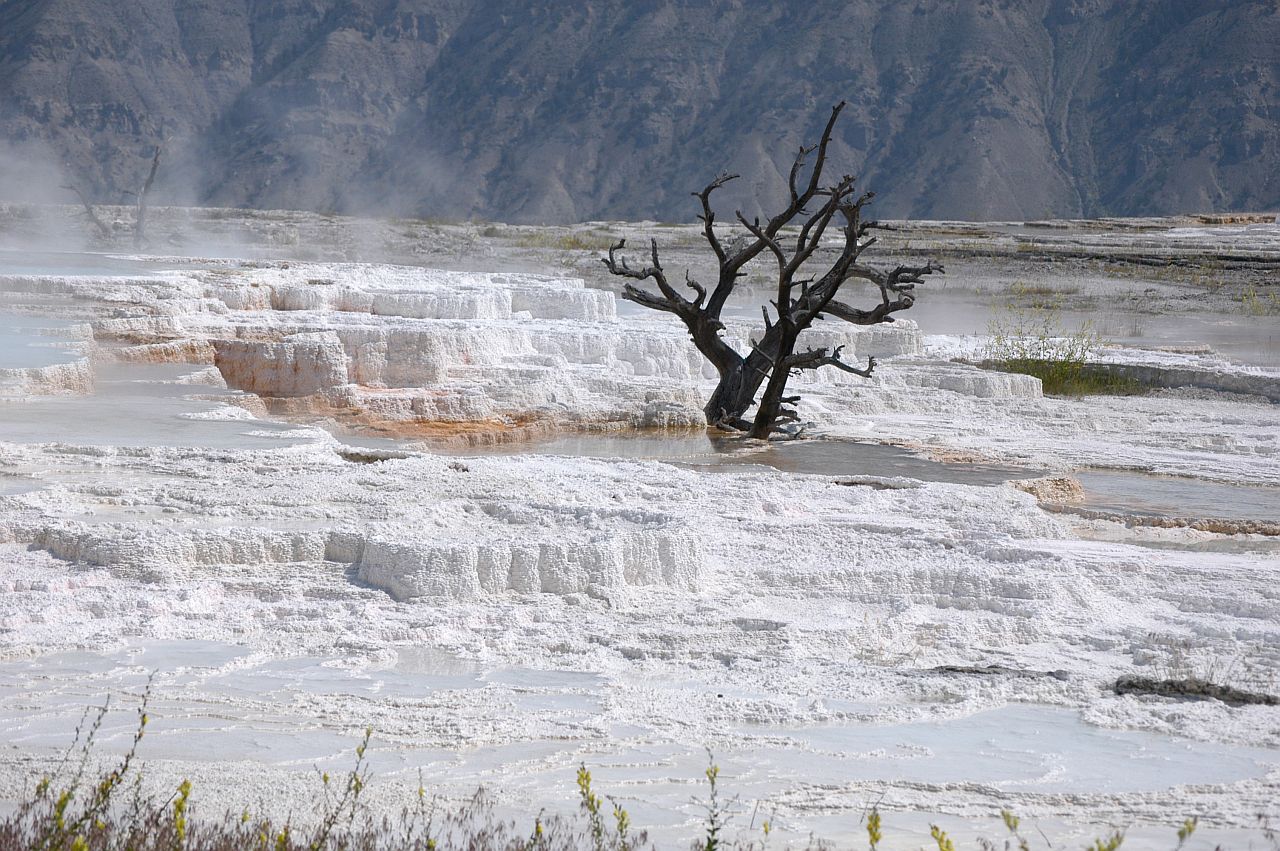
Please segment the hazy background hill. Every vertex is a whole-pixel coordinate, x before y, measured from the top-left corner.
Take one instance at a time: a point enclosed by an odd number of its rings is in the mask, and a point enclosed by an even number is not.
[[[797,145],[813,136],[838,98],[851,102],[840,128],[835,161],[879,191],[877,216],[981,219],[1280,208],[1280,5],[1272,0],[820,0],[809,2],[607,0],[585,3],[459,0],[0,0],[0,195],[68,199],[56,184],[70,179],[102,201],[117,201],[141,183],[154,142],[170,138],[156,201],[557,222],[602,218],[690,219],[690,193],[722,168],[744,174],[725,202],[726,212],[777,192]]]

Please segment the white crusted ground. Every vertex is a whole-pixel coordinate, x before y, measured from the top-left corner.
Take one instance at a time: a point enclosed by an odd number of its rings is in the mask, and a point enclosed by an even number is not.
[[[9,798],[64,745],[79,704],[136,687],[155,668],[154,777],[235,778],[235,784],[196,784],[210,813],[256,801],[281,811],[305,795],[311,765],[342,766],[363,725],[373,725],[381,806],[396,809],[421,768],[444,794],[462,796],[484,782],[512,807],[571,809],[572,768],[581,760],[666,838],[688,834],[699,814],[688,802],[708,745],[722,756],[726,785],[743,796],[743,829],[757,800],[791,836],[849,834],[874,800],[918,833],[923,812],[971,824],[1007,806],[1070,831],[1104,823],[1173,824],[1194,813],[1229,839],[1280,800],[1280,709],[1116,697],[1106,689],[1121,674],[1216,674],[1273,693],[1280,664],[1280,560],[1260,542],[1217,554],[1135,545],[1151,541],[1096,522],[1092,540],[1015,488],[896,481],[879,488],[756,468],[708,471],[658,462],[517,455],[465,458],[344,445],[321,431],[273,426],[256,394],[296,412],[404,424],[636,426],[697,424],[708,377],[684,335],[663,318],[618,316],[612,295],[566,280],[514,275],[457,275],[380,265],[225,266],[139,278],[2,277],[0,290],[68,300],[93,323],[97,371],[114,378],[69,410],[64,399],[17,401],[30,416],[0,436],[0,742],[0,793]],[[838,373],[798,382],[804,414],[824,431],[1066,470],[1091,465],[1139,468],[1242,484],[1280,485],[1277,406],[1187,393],[1074,401],[1041,398],[1035,379],[987,372],[931,357],[911,321],[890,328],[828,331],[858,357],[888,356],[872,382]],[[82,418],[43,442],[29,421],[68,410]],[[93,423],[125,387],[136,417]],[[1026,675],[938,672],[938,665],[995,665],[1025,670]],[[155,363],[183,362],[187,385],[158,383]],[[1206,533],[1167,532],[1165,543],[1204,541]]]

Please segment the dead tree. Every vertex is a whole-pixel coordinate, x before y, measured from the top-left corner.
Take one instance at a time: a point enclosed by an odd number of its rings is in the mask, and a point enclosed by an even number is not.
[[[164,141],[156,145],[148,174],[142,186],[136,194],[136,211],[134,233],[134,244],[136,248],[141,248],[145,241],[145,228],[146,206],[147,197],[154,183],[158,171],[163,150]]]
[[[146,241],[145,228],[148,196],[152,188],[158,172],[165,142],[163,141],[155,146],[149,171],[142,185],[137,192],[124,192],[136,197],[133,239],[135,247],[141,248]],[[72,184],[64,184],[61,188],[74,192],[80,201],[90,222],[102,240],[109,240],[113,234],[112,228],[104,222],[79,186]]]
[[[102,240],[108,240],[112,234],[111,228],[99,217],[95,209],[78,186],[70,184],[64,184],[61,188],[74,192],[80,200],[89,220]]]
[[[892,313],[912,307],[915,287],[925,276],[945,270],[931,261],[922,266],[901,266],[885,271],[859,264],[859,257],[877,239],[868,235],[879,223],[863,220],[862,211],[875,195],[871,192],[855,193],[855,178],[848,175],[826,185],[822,183],[832,132],[845,103],[836,104],[817,144],[800,148],[789,173],[789,200],[785,208],[766,222],[736,214],[749,236],[746,241],[727,248],[716,233],[711,194],[739,175],[723,173],[694,195],[701,203],[702,232],[718,262],[718,280],[711,291],[685,273],[685,286],[693,294],[688,298],[672,285],[659,259],[657,240],[650,240],[650,265],[633,269],[619,253],[625,246],[624,239],[612,246],[603,262],[612,274],[638,281],[653,280],[657,293],[626,283],[621,297],[649,308],[674,314],[686,325],[696,347],[717,370],[720,381],[704,409],[708,425],[747,432],[753,438],[766,439],[799,419],[793,406],[800,397],[785,395],[787,380],[793,373],[829,366],[869,378],[877,363],[871,357],[864,369],[841,360],[841,347],[797,350],[800,337],[815,321],[831,317],[862,326],[894,321]],[[777,265],[776,297],[771,302],[775,316],[763,305],[764,330],[745,357],[724,339],[721,314],[749,262],[768,251]],[[842,286],[854,278],[868,281],[879,289],[880,302],[863,311],[836,299]],[[807,268],[830,230],[843,235],[835,259],[825,254],[818,270]],[[766,386],[752,418],[746,419],[762,383]],[[807,179],[803,180],[807,157],[817,152]],[[795,222],[799,231],[783,236],[783,228]]]

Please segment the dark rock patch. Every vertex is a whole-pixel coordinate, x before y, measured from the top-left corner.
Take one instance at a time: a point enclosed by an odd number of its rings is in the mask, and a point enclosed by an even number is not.
[[[1273,706],[1280,705],[1280,698],[1270,695],[1245,691],[1229,686],[1208,682],[1194,678],[1169,680],[1129,676],[1119,678],[1112,687],[1117,695],[1146,695],[1182,699],[1204,700],[1215,699],[1232,706],[1260,705]]]

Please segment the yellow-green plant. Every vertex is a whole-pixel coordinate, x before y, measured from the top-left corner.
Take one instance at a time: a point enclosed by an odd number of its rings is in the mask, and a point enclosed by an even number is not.
[[[173,802],[173,822],[174,840],[173,845],[174,851],[180,851],[185,843],[187,832],[187,811],[192,785],[189,779],[184,778],[178,788],[178,792]]]
[[[1245,313],[1252,316],[1266,316],[1280,313],[1280,295],[1274,292],[1260,293],[1257,288],[1251,286],[1240,295],[1239,301]]]
[[[1012,283],[1007,291],[1011,304],[1034,309],[1058,310],[1062,307],[1065,296],[1079,293],[1079,287],[1064,288],[1042,283],[1034,283],[1019,280]]]
[[[1085,851],[1116,851],[1122,846],[1124,839],[1124,833],[1120,830],[1116,830],[1108,837],[1104,839],[1096,839],[1093,845]]]
[[[434,795],[428,799],[427,790],[420,768],[418,774],[418,781],[413,808],[404,810],[401,815],[402,827],[402,835],[398,845],[403,848],[421,848],[427,851],[435,851],[436,842],[433,831],[437,802]],[[541,812],[535,824],[536,834],[540,836],[541,824]]]
[[[585,233],[574,231],[558,234],[548,230],[535,229],[522,232],[514,241],[515,246],[525,248],[544,248],[565,251],[581,251],[585,250],[598,251],[605,250],[615,241],[611,235],[595,231]]]
[[[720,769],[708,749],[708,766],[704,773],[709,785],[708,797],[704,804],[706,810],[705,831],[704,841],[699,845],[704,851],[717,851],[723,847],[721,835],[727,821],[731,802],[724,802],[720,796],[718,781]]]
[[[365,756],[372,734],[372,727],[367,727],[360,743],[356,749],[357,760],[355,766],[348,775],[340,796],[336,796],[331,793],[330,777],[326,771],[321,776],[323,792],[322,804],[323,812],[319,828],[308,846],[308,851],[319,851],[326,846],[339,820],[347,813],[348,833],[359,811],[358,801],[367,783],[367,772]]]
[[[133,760],[127,757],[92,781],[82,768],[69,786],[61,786],[58,773],[42,779],[16,813],[0,819],[0,848],[49,851],[275,851],[391,851],[436,851],[440,847],[475,849],[503,848],[512,851],[544,851],[590,847],[600,851],[629,851],[651,847],[643,830],[637,830],[622,803],[599,795],[584,763],[577,768],[577,787],[587,826],[539,811],[530,834],[514,834],[515,822],[494,821],[491,801],[479,791],[469,803],[443,813],[438,834],[434,834],[435,805],[419,775],[416,810],[405,807],[400,825],[389,819],[375,821],[360,801],[367,784],[366,754],[373,733],[368,728],[356,749],[356,765],[340,786],[326,773],[320,774],[321,823],[305,832],[290,821],[280,824],[267,817],[255,818],[248,810],[228,812],[221,820],[195,821],[191,817],[192,782],[184,778],[173,796],[161,803],[148,799],[142,807],[110,806],[86,821],[84,814],[97,800],[98,790],[110,796]],[[704,775],[711,792],[702,803],[707,812],[704,835],[694,847],[707,851],[735,848],[764,850],[774,830],[773,815],[762,823],[764,841],[736,840],[724,834],[733,801],[724,801],[719,769],[710,753]],[[1007,833],[1003,849],[1025,851],[1031,846],[1021,832],[1021,819],[1008,809],[999,812]],[[882,815],[876,805],[866,815],[867,838],[873,851],[885,843]],[[92,742],[101,726],[105,707],[95,715],[87,712],[77,729],[77,741]],[[1087,846],[1085,851],[1120,851],[1125,833],[1119,829]],[[930,824],[930,836],[938,851],[956,851],[957,844],[939,825]],[[1186,818],[1177,829],[1177,851],[1182,851],[1198,828],[1198,818]],[[1280,838],[1265,816],[1259,816],[1259,827],[1269,846],[1280,851]],[[95,791],[79,809],[74,789],[86,786]],[[979,847],[992,851],[999,846],[985,838],[978,838]],[[811,836],[809,849],[833,847]],[[139,728],[146,726],[145,704],[139,711]],[[133,752],[143,735],[135,735]]]
[[[53,776],[43,778],[37,786],[36,802],[51,798],[52,806],[37,839],[30,844],[33,851],[48,851],[81,845],[88,847],[88,835],[105,827],[103,818],[110,808],[116,791],[130,773],[149,719],[147,709],[151,687],[149,679],[138,709],[138,724],[130,747],[118,763],[103,773],[95,782],[83,808],[77,811],[75,807],[76,800],[87,775],[88,762],[110,705],[109,700],[94,712],[87,711],[75,729],[73,742]],[[66,786],[53,795],[53,784],[74,753],[79,753],[79,763]]]
[[[867,829],[869,844],[871,851],[877,851],[878,845],[882,841],[881,822],[881,817],[877,807],[873,807],[870,812],[867,819]]]
[[[630,842],[628,836],[628,832],[630,825],[630,817],[627,811],[619,804],[615,801],[613,804],[613,814],[615,821],[615,828],[617,839],[617,848],[621,851],[629,851],[630,847]]]
[[[1177,831],[1178,842],[1175,851],[1182,848],[1194,833],[1198,825],[1198,817],[1193,817],[1185,820],[1183,824]]]
[[[595,851],[604,851],[606,831],[602,814],[602,800],[592,789],[592,778],[584,763],[579,766],[577,774],[577,785],[579,790],[580,804],[582,809],[587,815],[589,830]]]
[[[528,848],[540,851],[546,847],[545,842],[545,829],[543,823],[543,812],[540,811],[539,815],[535,817],[534,825],[527,843]]]
[[[1001,809],[1001,816],[1007,830],[1013,839],[1017,844],[1019,851],[1029,851],[1029,844],[1019,831],[1020,823],[1020,818],[1014,814],[1011,810]]]

